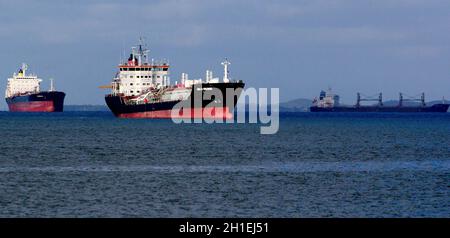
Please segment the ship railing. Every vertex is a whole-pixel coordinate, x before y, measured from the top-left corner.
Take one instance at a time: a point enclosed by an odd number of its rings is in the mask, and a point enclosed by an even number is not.
[[[15,93],[11,95],[12,97],[23,96],[31,95],[32,94],[37,92],[22,92],[24,93],[17,92],[19,93]]]

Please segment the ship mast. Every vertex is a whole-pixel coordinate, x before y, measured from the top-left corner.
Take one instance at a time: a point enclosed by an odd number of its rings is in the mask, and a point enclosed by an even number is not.
[[[48,91],[52,92],[55,91],[54,86],[53,80],[55,79],[51,78],[49,79],[50,81],[50,90]]]
[[[26,63],[22,63],[21,70],[20,70],[22,74],[22,77],[26,77],[26,72],[28,68],[28,65]]]
[[[228,77],[229,72],[228,69],[228,65],[229,65],[232,63],[228,61],[226,57],[225,60],[225,61],[221,63],[224,67],[224,73],[223,82],[228,83],[230,81]]]
[[[139,38],[138,53],[138,65],[140,66],[144,64],[142,63],[148,64],[148,54],[149,50],[146,47],[145,41],[144,41],[143,37],[141,37]]]

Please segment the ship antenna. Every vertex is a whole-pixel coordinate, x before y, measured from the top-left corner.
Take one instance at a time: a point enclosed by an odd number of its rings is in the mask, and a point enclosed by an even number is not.
[[[125,47],[124,44],[125,46],[123,39],[122,42],[122,48],[121,52],[122,50],[121,54],[122,60],[121,64],[126,64],[127,60],[127,56],[125,51]]]
[[[139,41],[140,43],[140,52],[142,55],[144,59],[144,62],[148,64],[148,55],[149,51],[147,47],[147,43],[145,37],[140,37]]]

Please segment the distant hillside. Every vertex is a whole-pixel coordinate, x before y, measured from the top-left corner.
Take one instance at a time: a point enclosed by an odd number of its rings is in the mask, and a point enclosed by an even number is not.
[[[450,100],[443,100],[445,101],[441,100],[437,100],[433,101],[427,102],[427,105],[430,105],[443,103],[450,104]],[[450,112],[450,109],[449,110]]]
[[[397,106],[399,102],[398,100],[390,100],[388,101],[384,101],[383,104],[385,106]],[[443,101],[441,100],[436,100],[434,101],[426,102],[426,105],[429,106],[436,104],[440,104],[443,103]],[[404,102],[403,105],[406,106],[419,106],[420,104],[420,102]],[[444,99],[444,103],[450,103],[450,101]],[[374,105],[376,105],[375,103]]]
[[[64,107],[64,111],[109,111],[109,108],[105,105],[65,105]]]
[[[300,98],[301,99],[295,99],[287,102],[281,103],[280,104],[280,111],[283,112],[304,112],[309,111],[309,108],[312,104],[312,100]]]
[[[391,100],[387,101],[383,101],[383,105],[388,106],[396,106],[400,103],[399,102],[398,100]],[[421,103],[417,102],[410,102],[406,101],[408,102],[403,102],[403,105],[406,106],[417,106]],[[378,104],[373,104],[376,105]]]
[[[386,106],[394,106],[398,105],[399,101],[397,100],[391,100],[387,101],[383,101],[383,104]],[[403,102],[403,105],[408,106],[416,106],[420,105],[420,102],[411,102],[405,101],[407,102]],[[426,102],[426,104],[430,106],[434,104],[439,104],[443,103],[443,101],[441,100],[436,100],[434,101]],[[444,99],[444,103],[450,103],[450,101]],[[378,104],[374,104],[372,105],[376,105]]]

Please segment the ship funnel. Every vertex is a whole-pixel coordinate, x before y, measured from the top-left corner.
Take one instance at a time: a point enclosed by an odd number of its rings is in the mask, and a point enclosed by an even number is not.
[[[22,63],[21,69],[19,71],[19,77],[24,77],[26,76],[26,72],[28,68],[28,65],[26,63]]]

